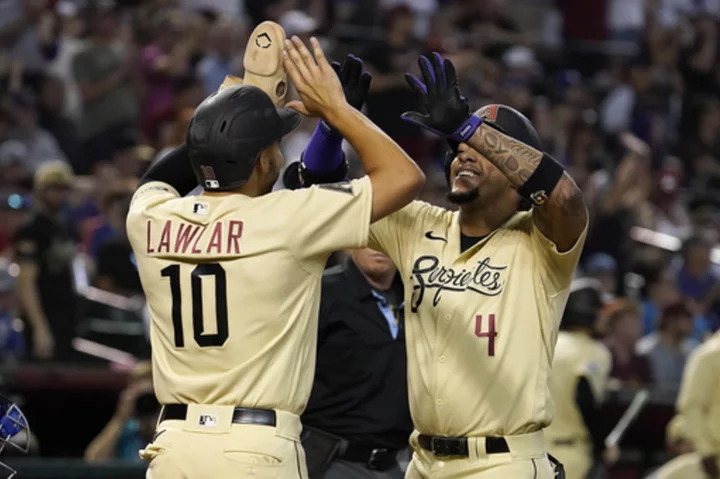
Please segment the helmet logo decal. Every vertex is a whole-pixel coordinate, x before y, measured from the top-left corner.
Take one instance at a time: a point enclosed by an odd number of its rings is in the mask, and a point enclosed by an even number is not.
[[[209,166],[201,165],[201,170],[203,175],[205,179],[205,188],[210,189],[214,189],[219,188],[219,183],[216,179],[215,173],[213,168]]]
[[[498,104],[490,105],[481,108],[477,116],[485,119],[489,121],[496,121],[497,117],[498,109]]]

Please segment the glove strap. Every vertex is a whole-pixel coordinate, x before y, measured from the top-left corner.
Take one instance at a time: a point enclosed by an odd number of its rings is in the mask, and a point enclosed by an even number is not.
[[[483,118],[473,115],[471,115],[466,121],[463,125],[450,135],[451,138],[459,143],[466,142],[475,132],[479,128],[483,122]]]

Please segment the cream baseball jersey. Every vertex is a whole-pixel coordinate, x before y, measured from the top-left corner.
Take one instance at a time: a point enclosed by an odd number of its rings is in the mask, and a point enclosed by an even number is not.
[[[396,264],[405,281],[407,355],[411,413],[417,430],[425,434],[456,436],[510,435],[531,432],[548,426],[554,413],[548,389],[548,378],[560,319],[566,302],[573,273],[584,242],[585,232],[571,251],[562,254],[535,228],[530,211],[517,213],[503,225],[465,252],[461,254],[459,214],[421,202],[415,202],[370,226],[370,247],[385,252]]]
[[[285,410],[299,415],[305,407],[313,382],[321,275],[329,254],[340,249],[366,246],[372,205],[372,187],[368,177],[350,182],[319,186],[296,191],[285,190],[254,198],[237,194],[182,197],[168,184],[153,181],[140,187],[134,195],[127,220],[127,230],[136,258],[151,317],[151,338],[155,393],[162,404],[177,403],[232,405]]]
[[[709,455],[720,455],[720,332],[716,332],[713,336],[693,351],[686,366],[678,399],[677,408],[683,420],[684,430],[698,453],[703,457]]]
[[[552,368],[550,384],[551,393],[556,407],[556,413],[551,425],[546,430],[546,436],[554,440],[589,440],[589,434],[576,403],[575,399],[578,382],[582,377],[586,378],[598,403],[602,400],[605,387],[611,367],[611,355],[609,351],[604,345],[581,333],[561,331],[558,336]]]

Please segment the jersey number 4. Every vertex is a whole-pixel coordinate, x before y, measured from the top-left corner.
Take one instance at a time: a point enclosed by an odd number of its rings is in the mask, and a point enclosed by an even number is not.
[[[227,297],[227,283],[225,270],[219,263],[209,263],[196,266],[191,273],[191,286],[193,329],[195,342],[201,347],[223,346],[229,337],[228,324]],[[161,276],[169,278],[172,298],[172,319],[174,332],[175,346],[181,348],[185,347],[182,319],[182,300],[180,278],[180,265],[171,265],[161,270]],[[215,283],[216,333],[212,334],[203,334],[204,324],[202,286],[203,276],[214,276]]]
[[[487,317],[488,324],[487,325],[487,331],[483,331],[483,315],[476,315],[475,331],[475,335],[480,338],[488,338],[488,356],[494,357],[495,353],[495,338],[498,336],[495,328],[495,314],[489,314]]]

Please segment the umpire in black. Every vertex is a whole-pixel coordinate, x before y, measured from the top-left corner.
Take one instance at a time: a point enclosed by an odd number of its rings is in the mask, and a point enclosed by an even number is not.
[[[406,371],[406,352],[403,319],[403,288],[395,267],[387,256],[370,249],[353,250],[350,257],[341,264],[326,271],[322,282],[316,374],[310,399],[302,419],[304,428],[302,440],[306,455],[310,479],[352,479],[367,478],[388,479],[403,478],[404,473],[398,462],[398,454],[406,451],[412,426],[409,410]]]

